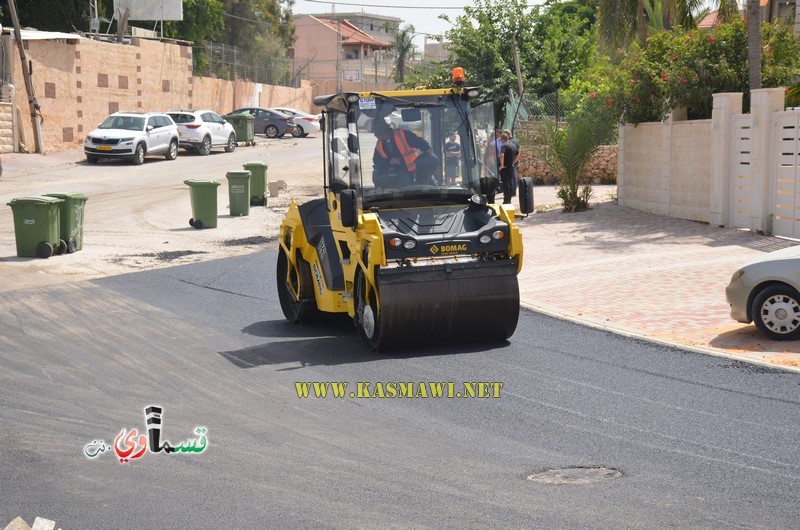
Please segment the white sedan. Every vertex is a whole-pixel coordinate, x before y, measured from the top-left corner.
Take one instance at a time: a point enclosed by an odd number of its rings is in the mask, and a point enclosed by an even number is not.
[[[800,245],[766,254],[740,267],[733,275],[729,284],[726,288],[726,298],[731,307],[731,316],[734,320],[744,323],[754,322],[758,329],[767,337],[774,340],[793,340],[800,339]]]
[[[294,108],[274,107],[273,109],[284,113],[294,117],[296,125],[296,129],[292,133],[294,137],[303,137],[307,136],[311,133],[315,133],[320,131],[320,114],[311,114]]]

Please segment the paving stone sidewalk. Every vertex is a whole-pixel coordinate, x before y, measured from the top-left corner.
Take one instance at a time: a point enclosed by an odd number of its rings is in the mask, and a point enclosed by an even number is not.
[[[768,340],[758,333],[754,325],[744,325],[730,319],[724,291],[733,272],[746,261],[763,253],[796,245],[798,242],[651,214],[619,206],[607,196],[596,195],[601,201],[585,212],[566,214],[557,209],[531,215],[520,222],[525,248],[524,268],[520,276],[521,298],[526,307],[613,331],[714,354],[800,371],[800,342],[776,342]],[[536,189],[537,204],[548,204],[548,190]]]

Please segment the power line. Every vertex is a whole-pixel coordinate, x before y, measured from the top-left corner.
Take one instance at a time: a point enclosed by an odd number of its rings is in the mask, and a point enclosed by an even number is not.
[[[412,9],[416,10],[420,9],[435,10],[463,10],[465,7],[455,7],[449,6],[445,7],[427,6],[392,5],[376,4],[353,3],[345,2],[337,2],[326,0],[303,0],[307,2],[324,4],[348,6],[353,6],[365,8],[376,8],[399,9]]]
[[[249,22],[270,26],[288,26],[292,23],[276,22],[276,23],[253,19],[246,18],[224,12],[223,11],[223,15],[227,17]]]

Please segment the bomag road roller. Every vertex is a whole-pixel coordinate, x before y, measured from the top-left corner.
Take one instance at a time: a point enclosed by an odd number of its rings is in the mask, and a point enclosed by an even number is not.
[[[324,197],[298,205],[293,200],[280,228],[280,246],[277,265],[277,288],[283,313],[290,322],[305,323],[322,313],[348,313],[364,343],[374,351],[406,344],[483,339],[504,341],[514,333],[519,315],[518,275],[523,259],[522,237],[515,223],[515,206],[490,203],[497,185],[495,162],[486,163],[485,135],[495,127],[491,101],[472,108],[470,101],[479,95],[479,90],[458,84],[458,68],[453,88],[340,94],[315,97],[314,104],[323,108]],[[519,215],[530,213],[534,205],[530,178],[520,180]]]

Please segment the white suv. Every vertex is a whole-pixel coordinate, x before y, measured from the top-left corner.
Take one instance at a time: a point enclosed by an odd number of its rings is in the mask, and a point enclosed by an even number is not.
[[[167,112],[178,126],[180,147],[192,152],[196,152],[204,156],[209,155],[212,147],[223,147],[227,153],[235,150],[237,143],[236,135],[233,126],[216,113],[210,110],[171,110]]]
[[[121,111],[111,114],[98,128],[87,135],[84,140],[84,150],[88,162],[95,163],[101,158],[127,158],[137,165],[142,164],[146,155],[163,155],[168,160],[174,160],[178,153],[178,128],[168,114],[152,112],[145,113]]]

